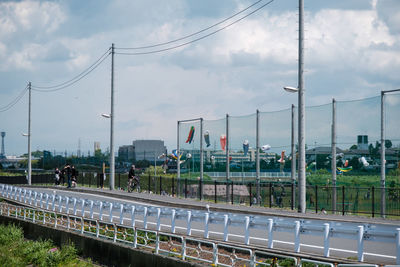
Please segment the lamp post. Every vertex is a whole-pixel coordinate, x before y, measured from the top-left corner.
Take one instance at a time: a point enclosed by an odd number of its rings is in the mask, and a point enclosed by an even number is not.
[[[305,105],[304,82],[304,69],[303,71],[304,63],[304,15],[303,17],[304,9],[304,0],[299,0],[299,22],[298,63],[298,88],[290,87],[284,87],[284,91],[285,90],[292,93],[298,92],[298,105],[299,109],[298,114],[298,133],[299,155],[298,173],[299,195],[299,207],[298,212],[302,213],[306,213],[306,193],[305,156]]]
[[[385,94],[390,93],[396,92],[400,91],[400,89],[393,89],[395,90],[391,90],[381,91],[381,217],[385,217],[386,215],[386,193],[385,172],[386,172],[385,165],[385,128],[384,117],[385,119],[384,98]]]
[[[29,82],[28,85],[29,95],[28,114],[28,133],[22,133],[22,135],[28,137],[28,185],[31,185],[32,181],[31,179],[32,173],[32,169],[31,150],[31,82]]]

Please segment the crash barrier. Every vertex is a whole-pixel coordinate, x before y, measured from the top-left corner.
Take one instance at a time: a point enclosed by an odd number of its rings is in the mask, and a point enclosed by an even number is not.
[[[321,255],[329,258],[330,252],[342,250],[330,245],[330,238],[341,238],[355,241],[358,251],[346,251],[357,256],[358,261],[363,262],[365,255],[372,255],[395,261],[400,265],[400,227],[393,225],[367,224],[318,220],[245,215],[237,214],[224,214],[217,212],[169,208],[146,205],[121,203],[74,197],[57,193],[50,194],[30,189],[0,184],[0,193],[2,197],[50,211],[54,213],[63,213],[67,216],[81,216],[83,220],[95,220],[95,216],[99,223],[116,223],[136,228],[139,221],[143,230],[168,231],[172,234],[183,233],[189,237],[199,235],[206,239],[221,239],[226,242],[234,237],[239,239],[245,245],[255,244],[255,241],[262,242],[269,248],[274,248],[275,244],[283,243],[290,244],[294,252],[300,252],[301,248],[312,247],[319,250]],[[376,242],[378,247],[383,243],[395,246],[396,255],[379,255],[366,251],[364,247],[364,242]],[[304,243],[300,243],[300,238],[307,235],[321,237],[322,243],[318,246]],[[292,234],[292,242],[287,242],[274,238],[274,232],[284,232]],[[251,232],[257,229],[266,231],[266,237],[252,237]],[[224,231],[217,232],[209,230],[210,226],[221,225]],[[184,221],[185,227],[176,226],[178,221]],[[191,227],[193,222],[201,226],[200,229]],[[238,227],[243,234],[238,234]]]

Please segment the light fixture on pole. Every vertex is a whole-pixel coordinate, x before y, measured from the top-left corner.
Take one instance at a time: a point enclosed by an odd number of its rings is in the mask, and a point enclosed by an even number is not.
[[[299,91],[299,89],[294,87],[286,86],[282,88],[284,89],[284,90],[291,93],[295,93]]]
[[[104,113],[100,115],[103,117],[106,118],[111,118],[111,114],[106,114]]]

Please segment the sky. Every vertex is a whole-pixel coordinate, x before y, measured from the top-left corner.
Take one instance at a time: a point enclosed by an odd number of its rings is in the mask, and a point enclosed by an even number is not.
[[[297,96],[281,90],[283,86],[297,86],[298,47],[298,0],[276,0],[254,14],[215,34],[191,44],[164,52],[141,55],[128,55],[116,54],[114,59],[115,111],[115,146],[127,145],[138,139],[163,139],[169,151],[176,147],[177,121],[201,117],[207,120],[223,119],[225,115],[240,116],[254,113],[258,109],[264,112],[288,109],[297,102]],[[171,41],[206,28],[230,16],[252,4],[256,0],[168,0],[131,0],[4,1],[0,1],[0,130],[6,132],[5,149],[7,155],[20,155],[27,152],[27,138],[21,135],[28,130],[28,93],[9,110],[1,111],[25,89],[28,82],[37,87],[58,85],[73,78],[91,65],[114,44],[118,48],[146,46]],[[330,103],[333,97],[339,101],[366,98],[380,95],[380,91],[400,88],[400,0],[345,0],[331,1],[305,0],[305,78],[306,106],[314,106]],[[109,55],[95,70],[70,87],[50,92],[32,91],[32,149],[74,153],[80,148],[83,154],[93,153],[93,141],[99,141],[104,152],[109,145],[110,121],[99,115],[110,112],[111,84],[111,59]],[[133,52],[150,50],[117,50],[116,52]],[[263,0],[244,15],[268,1]],[[175,45],[198,38],[201,34],[180,42]],[[394,107],[400,107],[400,102],[393,102]],[[219,29],[233,20],[214,28]]]

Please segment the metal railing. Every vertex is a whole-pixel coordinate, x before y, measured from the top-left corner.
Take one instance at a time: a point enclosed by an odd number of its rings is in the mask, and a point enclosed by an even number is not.
[[[274,248],[274,245],[285,241],[274,238],[274,232],[286,232],[292,234],[293,240],[289,243],[297,254],[302,248],[311,247],[319,249],[324,257],[329,257],[331,251],[341,250],[330,245],[330,238],[341,238],[347,240],[356,240],[357,251],[346,251],[357,256],[358,261],[363,262],[365,256],[373,253],[365,251],[364,241],[391,244],[396,247],[396,256],[384,255],[377,255],[383,258],[396,260],[398,265],[400,261],[400,228],[394,225],[368,224],[315,220],[305,220],[293,218],[282,218],[276,217],[241,215],[229,213],[223,214],[216,212],[168,208],[116,202],[101,201],[92,199],[86,199],[54,193],[50,194],[24,188],[6,185],[0,185],[0,193],[2,197],[48,210],[48,213],[66,217],[68,229],[80,226],[72,223],[69,218],[77,218],[82,215],[79,220],[91,222],[87,224],[91,228],[95,227],[93,224],[96,216],[96,229],[99,229],[99,224],[112,225],[117,221],[119,225],[127,225],[136,229],[137,223],[141,223],[142,229],[155,232],[168,231],[174,236],[179,232],[189,237],[198,235],[206,239],[210,238],[210,225],[223,225],[223,232],[212,232],[213,236],[226,242],[233,236],[240,238],[244,245],[254,244],[256,239],[268,248]],[[309,235],[322,237],[322,243],[318,246],[304,243],[300,243],[300,237]],[[256,238],[251,236],[251,231],[262,229],[267,231],[265,238],[259,236]],[[24,218],[33,217],[35,221],[50,220],[49,216],[42,217],[29,213]],[[111,235],[111,230],[107,228],[104,233],[100,231],[97,235],[105,238]],[[176,226],[176,220],[185,221],[186,226]],[[196,222],[200,227],[196,229],[192,227],[192,222]],[[238,228],[243,230],[243,235],[236,235]],[[160,220],[169,221],[168,225],[162,224]],[[147,236],[144,240],[151,240]],[[153,222],[148,221],[152,218]]]

